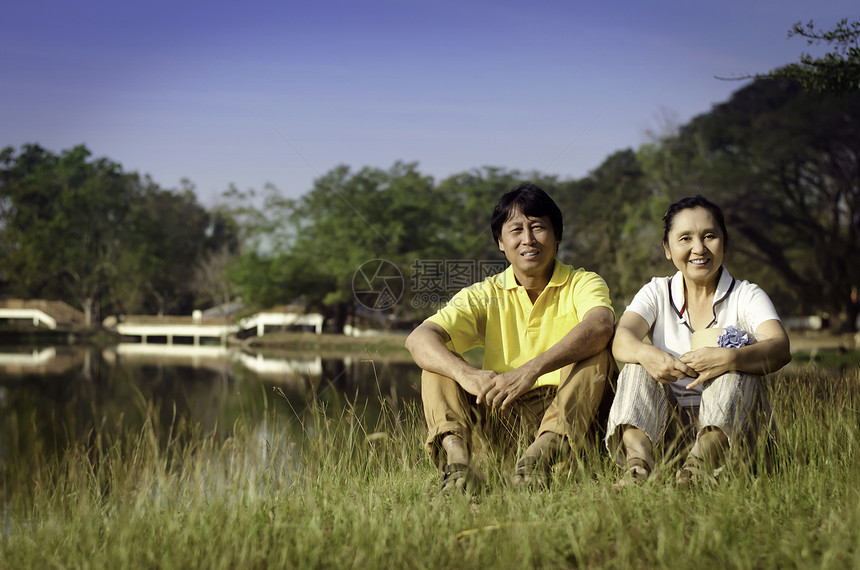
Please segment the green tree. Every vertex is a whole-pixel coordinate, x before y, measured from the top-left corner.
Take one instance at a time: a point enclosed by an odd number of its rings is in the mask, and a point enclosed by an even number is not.
[[[353,280],[358,269],[367,261],[381,259],[396,265],[405,281],[413,260],[431,251],[440,252],[441,232],[440,225],[434,216],[437,204],[445,199],[434,188],[432,179],[419,173],[416,165],[397,162],[389,171],[367,167],[353,173],[347,166],[339,166],[317,179],[312,190],[298,201],[283,200],[276,192],[269,192],[260,210],[249,205],[253,197],[232,191],[229,197],[240,205],[233,210],[242,213],[251,231],[245,237],[246,246],[232,274],[247,301],[258,306],[284,304],[299,300],[325,313],[336,330],[340,331],[357,310]],[[393,306],[394,311],[407,311],[406,305]]]
[[[37,145],[24,145],[19,154],[9,147],[0,152],[0,269],[4,272],[11,294],[26,298],[56,298],[74,301],[85,313],[88,324],[92,324],[102,311],[121,312],[178,310],[188,312],[194,302],[193,269],[205,255],[225,248],[235,250],[237,240],[235,223],[222,212],[208,212],[197,203],[190,183],[180,192],[162,190],[148,178],[124,172],[120,165],[105,158],[92,159],[86,147],[78,146],[56,155]]]
[[[503,193],[513,188],[521,179],[520,172],[493,167],[486,167],[452,175],[438,185],[439,192],[446,200],[435,205],[438,212],[451,222],[442,227],[442,249],[438,253],[439,259],[460,260],[505,260],[497,245],[493,240],[490,224],[491,213],[496,202]]]
[[[101,300],[118,274],[118,263],[126,229],[123,223],[137,190],[133,177],[124,173],[119,165],[104,158],[89,161],[90,153],[84,146],[77,146],[57,156],[36,145],[25,145],[17,157],[11,147],[0,152],[0,193],[2,204],[2,264],[13,282],[15,291],[20,295],[36,297],[72,297],[84,312],[89,325],[98,314]]]
[[[741,275],[762,284],[785,314],[819,311],[831,314],[835,328],[850,328],[858,316],[857,292],[860,282],[860,182],[860,98],[808,93],[794,82],[759,80],[735,93],[730,100],[686,124],[676,137],[670,137],[648,152],[648,172],[669,199],[702,192],[724,208],[734,244],[735,259],[729,262],[744,269]]]
[[[834,46],[833,50],[818,59],[806,53],[802,54],[798,63],[789,64],[772,72],[772,78],[794,80],[801,84],[804,88],[820,92],[855,94],[860,93],[860,35],[860,21],[854,21],[849,23],[847,19],[842,19],[833,30],[816,30],[811,19],[805,26],[800,22],[796,23],[789,32],[789,37],[798,36],[805,38],[808,45],[824,42]]]
[[[664,204],[653,195],[639,159],[632,149],[625,149],[611,155],[585,178],[560,184],[557,199],[565,219],[565,237],[559,254],[562,260],[598,273],[608,282],[613,297],[619,304],[616,309],[621,309],[650,277],[665,271],[660,253],[659,212]]]
[[[814,57],[807,53],[802,53],[798,62],[788,64],[773,70],[769,73],[752,76],[744,76],[736,79],[765,78],[795,81],[808,90],[819,92],[827,92],[851,95],[860,92],[860,21],[850,21],[846,18],[842,20],[831,30],[816,30],[812,20],[805,24],[797,21],[788,33],[788,37],[798,36],[806,39],[808,45],[825,43],[834,47],[822,57]]]
[[[184,179],[180,191],[163,190],[147,178],[126,216],[127,242],[122,260],[125,279],[117,280],[117,286],[122,285],[127,293],[117,296],[117,301],[127,310],[142,310],[159,314],[188,314],[194,306],[196,298],[202,292],[195,289],[198,267],[218,252],[222,264],[226,262],[225,255],[236,248],[236,235],[220,212],[210,212],[198,203],[191,183]],[[207,290],[202,296],[207,300],[212,298]]]
[[[195,301],[195,306],[208,307],[227,304],[236,301],[237,293],[231,283],[230,272],[235,265],[238,257],[240,228],[227,209],[222,207],[218,207],[209,212],[209,224],[206,230],[206,241],[202,256],[198,258],[194,266],[191,287]]]

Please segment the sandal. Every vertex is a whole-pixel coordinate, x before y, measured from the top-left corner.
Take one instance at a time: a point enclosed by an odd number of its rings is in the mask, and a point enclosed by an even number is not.
[[[443,476],[440,486],[440,494],[447,494],[456,491],[467,492],[471,481],[471,468],[469,464],[455,463],[446,465],[443,469]]]
[[[627,460],[627,468],[621,479],[613,485],[613,490],[620,491],[628,487],[634,487],[639,486],[647,482],[651,473],[651,469],[646,461],[641,458],[635,457]]]
[[[688,455],[682,467],[676,472],[675,481],[677,486],[685,488],[690,488],[697,485],[708,486],[716,484],[716,477],[706,469],[702,460],[691,455]]]
[[[537,491],[547,490],[549,486],[550,472],[551,467],[548,461],[541,461],[542,457],[524,456],[517,464],[514,476],[513,483],[514,487]]]

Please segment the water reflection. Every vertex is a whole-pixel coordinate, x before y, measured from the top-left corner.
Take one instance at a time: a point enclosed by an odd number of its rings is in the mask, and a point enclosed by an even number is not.
[[[58,452],[72,443],[88,444],[97,432],[101,438],[116,433],[140,430],[147,421],[160,425],[164,434],[180,421],[199,426],[205,432],[226,438],[237,421],[247,424],[263,424],[272,413],[300,422],[311,401],[328,403],[335,410],[337,403],[352,402],[373,413],[383,399],[394,407],[418,398],[419,369],[404,359],[369,358],[352,355],[313,355],[284,352],[253,353],[216,346],[200,346],[123,344],[105,349],[90,347],[0,347],[0,463],[38,446],[48,452]]]
[[[36,347],[28,351],[0,352],[0,378],[5,379],[36,374],[60,374],[73,367],[80,365],[84,357],[83,352],[69,347]]]

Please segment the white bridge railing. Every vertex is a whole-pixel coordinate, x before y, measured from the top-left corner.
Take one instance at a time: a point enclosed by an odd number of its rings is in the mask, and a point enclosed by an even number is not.
[[[265,326],[309,326],[314,328],[316,334],[321,334],[324,321],[323,315],[316,313],[298,313],[276,312],[260,312],[240,321],[240,330],[248,330],[254,328],[257,330],[257,336],[262,336],[265,332]]]
[[[0,319],[17,319],[32,320],[33,326],[37,327],[42,324],[53,330],[57,328],[57,320],[39,309],[31,308],[0,308]]]
[[[124,336],[140,337],[141,343],[146,344],[154,337],[165,338],[168,345],[172,345],[177,338],[192,339],[193,346],[199,346],[202,339],[218,339],[222,345],[226,342],[227,338],[242,331],[254,330],[257,336],[264,335],[267,326],[287,327],[292,326],[313,327],[316,334],[321,334],[324,321],[323,315],[315,313],[271,312],[263,311],[241,320],[237,323],[230,323],[218,318],[204,318],[196,311],[192,317],[170,317],[132,316],[120,322],[110,323],[109,327]]]
[[[124,336],[138,337],[144,345],[153,337],[165,338],[168,345],[172,345],[177,338],[192,339],[194,346],[199,346],[201,339],[217,339],[224,345],[228,337],[243,331],[254,330],[257,336],[265,335],[266,327],[311,327],[317,335],[322,333],[324,318],[322,314],[287,310],[262,311],[240,320],[236,323],[215,317],[204,317],[198,310],[190,317],[160,317],[143,315],[129,316],[121,321],[112,316],[105,320],[105,326]],[[22,319],[32,321],[34,327],[44,326],[51,329],[76,323],[83,318],[62,302],[34,300],[29,301],[15,300],[0,301],[0,319]]]

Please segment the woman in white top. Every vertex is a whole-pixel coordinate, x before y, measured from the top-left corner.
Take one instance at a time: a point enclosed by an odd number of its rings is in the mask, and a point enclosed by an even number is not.
[[[673,412],[684,411],[697,420],[696,440],[676,478],[682,485],[708,477],[723,465],[728,448],[746,431],[758,388],[757,377],[781,369],[790,359],[789,340],[770,299],[757,285],[733,279],[722,263],[729,240],[722,212],[717,206],[701,196],[682,199],[671,206],[664,217],[663,249],[678,271],[673,277],[654,278],[639,291],[618,323],[611,349],[616,359],[626,364],[620,378],[607,429],[606,443],[625,473],[618,487],[645,482],[654,467],[653,444],[662,440]],[[692,350],[693,332],[724,328],[720,344]]]

